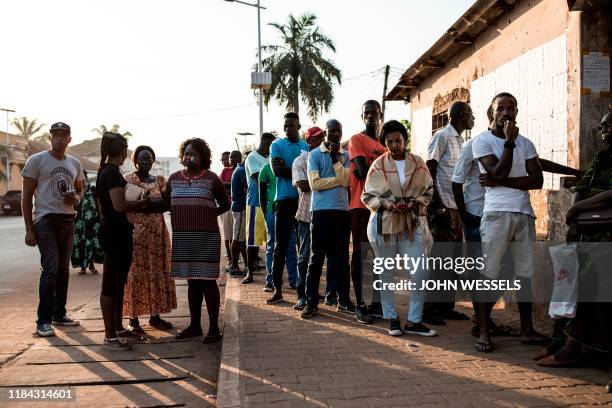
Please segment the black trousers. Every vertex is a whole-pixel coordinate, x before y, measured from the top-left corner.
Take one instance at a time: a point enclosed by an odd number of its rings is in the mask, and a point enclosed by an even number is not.
[[[328,262],[327,279],[336,279],[339,303],[345,305],[349,303],[349,296],[350,284],[349,275],[350,269],[349,262],[350,218],[349,212],[341,210],[320,210],[312,212],[311,233],[311,254],[306,279],[306,293],[308,305],[317,306],[319,301],[318,294],[323,265],[326,257]]]
[[[280,290],[283,282],[283,272],[285,265],[285,261],[291,234],[294,230],[297,235],[297,222],[295,218],[298,206],[298,198],[293,199],[286,199],[275,201],[275,245],[273,255],[272,267],[273,283],[276,290]]]

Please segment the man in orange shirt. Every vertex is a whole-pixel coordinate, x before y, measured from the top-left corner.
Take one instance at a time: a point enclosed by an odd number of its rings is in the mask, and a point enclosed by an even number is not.
[[[371,324],[373,320],[372,315],[382,317],[382,307],[380,301],[373,300],[369,310],[364,301],[363,294],[362,245],[369,244],[367,233],[367,227],[371,211],[362,203],[361,199],[368,170],[373,161],[387,150],[379,141],[378,134],[381,123],[381,106],[376,100],[368,100],[363,104],[361,117],[365,125],[365,130],[351,137],[348,143],[348,147],[350,159],[350,203],[349,203],[351,222],[352,244],[351,273],[356,299],[356,308],[355,317],[358,322],[364,324]]]

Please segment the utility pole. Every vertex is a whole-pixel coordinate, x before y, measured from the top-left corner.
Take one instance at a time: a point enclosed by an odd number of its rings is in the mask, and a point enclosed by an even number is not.
[[[6,160],[6,167],[7,187],[7,191],[9,190],[10,174],[10,150],[9,127],[9,114],[15,112],[15,110],[6,108],[0,108],[0,111],[2,111],[6,112],[6,150],[7,148],[6,155],[7,153]]]
[[[385,100],[387,93],[388,79],[389,75],[390,67],[389,65],[386,65],[385,69],[384,84],[382,102],[381,122],[385,123],[384,122],[385,108],[386,101]]]

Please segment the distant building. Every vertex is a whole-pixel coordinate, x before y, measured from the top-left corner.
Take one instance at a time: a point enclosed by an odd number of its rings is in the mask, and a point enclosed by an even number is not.
[[[182,169],[183,167],[179,161],[178,157],[157,157],[152,171],[155,175],[159,175],[165,177],[166,179],[172,174]]]
[[[10,174],[8,187],[5,179],[0,179],[0,196],[4,195],[9,190],[22,190],[22,181],[21,172],[29,156],[39,152],[48,150],[51,147],[42,143],[29,140],[21,136],[9,133],[9,160]],[[74,151],[69,146],[67,153],[77,158],[85,170],[91,173],[95,173],[98,168],[98,164],[91,161]],[[0,159],[0,171],[6,175],[6,156]],[[6,132],[0,132],[0,144],[6,145]]]
[[[521,133],[533,141],[541,157],[561,164],[584,169],[599,147],[599,142],[592,135],[611,100],[610,85],[610,53],[612,13],[609,2],[602,0],[585,1],[577,0],[477,0],[403,75],[388,95],[386,100],[402,100],[409,104],[412,129],[412,151],[425,157],[431,134],[448,123],[447,111],[452,102],[459,100],[469,102],[476,118],[474,129],[463,137],[475,136],[487,129],[488,123],[486,112],[494,95],[500,92],[510,92],[518,99],[517,123]],[[568,190],[561,188],[560,177],[545,173],[543,191],[532,191],[532,203],[537,216],[536,228],[540,237],[561,236],[564,226],[564,213],[571,204]]]

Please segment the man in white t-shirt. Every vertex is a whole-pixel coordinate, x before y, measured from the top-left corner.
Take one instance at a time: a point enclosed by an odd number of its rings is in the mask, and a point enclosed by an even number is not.
[[[30,156],[21,173],[23,177],[22,200],[22,208],[26,231],[25,242],[27,246],[38,246],[41,257],[41,274],[39,288],[39,303],[37,313],[37,332],[39,336],[46,337],[55,335],[52,325],[79,325],[78,321],[72,319],[66,315],[66,305],[69,277],[69,265],[73,247],[75,210],[83,196],[84,173],[80,161],[64,152],[71,140],[69,126],[61,121],[52,125],[50,129],[51,149]]]
[[[485,191],[485,200],[480,229],[486,266],[482,273],[486,279],[499,279],[501,260],[509,245],[513,258],[515,273],[521,280],[520,302],[518,303],[521,322],[521,342],[530,344],[543,342],[547,339],[535,331],[532,320],[532,303],[525,298],[530,296],[532,278],[534,270],[535,215],[531,206],[529,190],[542,188],[543,182],[542,170],[538,161],[538,155],[534,145],[529,139],[519,134],[515,121],[518,111],[516,98],[508,93],[500,93],[493,98],[492,104],[495,126],[476,137],[472,145],[473,158],[479,161],[480,170],[488,175]],[[480,336],[475,346],[477,351],[491,352],[492,346],[489,335],[487,316],[487,302],[479,302],[480,328]]]
[[[253,274],[258,256],[259,249],[266,241],[266,232],[264,215],[260,208],[258,185],[258,179],[259,173],[263,166],[268,163],[268,159],[271,143],[275,140],[275,136],[270,133],[262,133],[258,149],[250,153],[245,160],[245,168],[248,187],[247,194],[246,217],[247,243],[247,276],[243,279],[242,283],[247,284],[253,282]]]

